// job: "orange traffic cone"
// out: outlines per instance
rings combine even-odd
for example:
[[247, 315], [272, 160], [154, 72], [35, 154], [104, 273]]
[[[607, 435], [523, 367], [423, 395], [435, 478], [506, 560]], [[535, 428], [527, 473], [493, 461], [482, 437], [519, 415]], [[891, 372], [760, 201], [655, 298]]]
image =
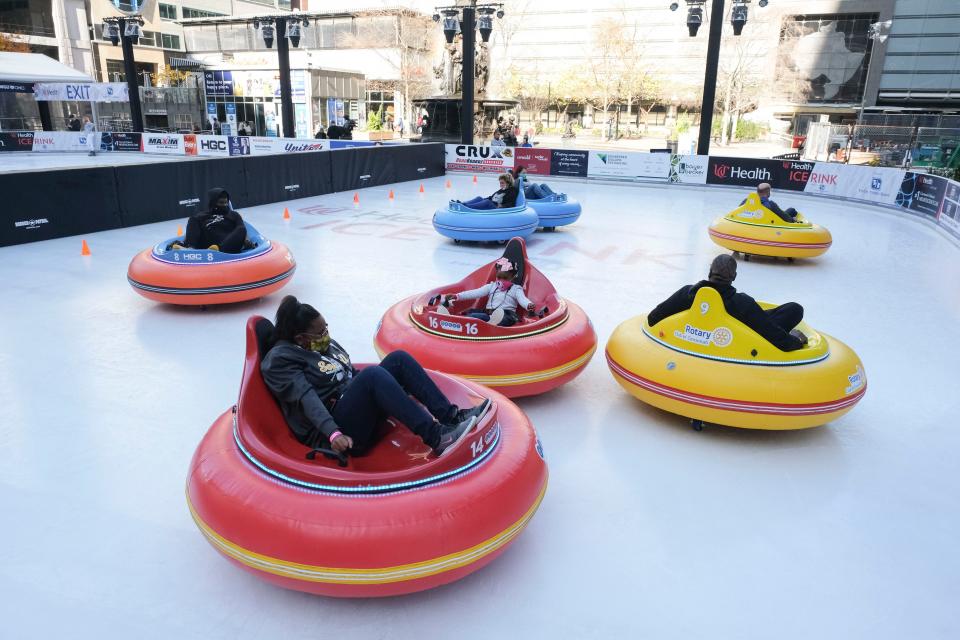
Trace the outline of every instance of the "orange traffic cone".
[[88, 244], [85, 238], [82, 242], [81, 252], [81, 256], [89, 256], [91, 255], [91, 251]]
[[394, 192], [392, 189], [389, 192], [388, 199], [392, 201], [395, 197]]
[[178, 225], [176, 235], [178, 236], [182, 236], [183, 234], [183, 230], [181, 225]]
[[359, 205], [360, 200], [359, 199], [359, 193], [357, 192], [356, 191], [353, 199], [353, 203], [356, 205]]
[[448, 189], [450, 189], [452, 185], [451, 184], [450, 180], [447, 180], [446, 183], [445, 187]]
[[477, 177], [475, 174], [473, 177], [473, 182], [475, 185], [478, 181], [477, 182]]
[[421, 182], [419, 189], [419, 193], [421, 193], [421, 194], [425, 193], [424, 185]]
[[286, 220], [290, 220], [291, 216], [288, 208], [285, 207], [283, 213], [283, 219]]

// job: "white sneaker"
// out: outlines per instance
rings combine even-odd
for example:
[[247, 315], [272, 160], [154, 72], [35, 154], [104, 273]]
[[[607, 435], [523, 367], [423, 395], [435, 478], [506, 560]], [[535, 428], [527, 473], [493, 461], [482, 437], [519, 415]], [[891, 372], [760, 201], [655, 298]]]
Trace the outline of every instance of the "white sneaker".
[[503, 308], [498, 308], [493, 311], [488, 322], [493, 325], [499, 325], [503, 319], [505, 314]]

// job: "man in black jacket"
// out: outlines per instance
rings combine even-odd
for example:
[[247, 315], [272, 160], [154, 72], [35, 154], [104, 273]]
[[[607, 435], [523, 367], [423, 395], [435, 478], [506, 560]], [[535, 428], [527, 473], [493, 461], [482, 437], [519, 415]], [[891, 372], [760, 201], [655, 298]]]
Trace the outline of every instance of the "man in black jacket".
[[229, 193], [221, 188], [215, 188], [208, 191], [208, 211], [192, 215], [188, 222], [184, 244], [175, 243], [172, 248], [212, 249], [227, 253], [238, 253], [242, 250], [246, 237], [246, 228], [240, 214], [230, 208]]
[[[796, 208], [790, 207], [785, 210], [781, 209], [779, 205], [770, 198], [772, 189], [770, 183], [760, 183], [757, 188], [757, 193], [760, 198], [761, 204], [786, 222], [794, 223], [798, 214]], [[742, 206], [746, 201], [746, 198], [741, 203]]]
[[735, 288], [731, 286], [736, 276], [737, 263], [730, 255], [724, 254], [718, 256], [713, 260], [707, 280], [683, 287], [654, 309], [648, 316], [648, 324], [652, 327], [664, 319], [690, 308], [699, 289], [706, 286], [716, 289], [722, 298], [727, 313], [751, 328], [776, 347], [782, 351], [792, 351], [802, 348], [807, 342], [806, 336], [795, 328], [803, 318], [803, 307], [797, 303], [790, 302], [765, 311], [753, 298], [746, 294], [737, 292]]

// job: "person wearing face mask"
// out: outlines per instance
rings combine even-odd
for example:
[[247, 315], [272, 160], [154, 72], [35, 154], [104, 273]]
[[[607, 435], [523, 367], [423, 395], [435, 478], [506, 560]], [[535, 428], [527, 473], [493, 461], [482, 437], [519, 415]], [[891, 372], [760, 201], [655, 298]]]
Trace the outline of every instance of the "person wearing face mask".
[[246, 228], [240, 215], [230, 207], [229, 192], [221, 188], [215, 188], [208, 191], [208, 211], [195, 214], [188, 221], [184, 243], [174, 243], [171, 248], [178, 249], [190, 248], [197, 249], [210, 249], [228, 253], [240, 253], [246, 240]]
[[[496, 270], [496, 280], [477, 289], [451, 294], [444, 294], [444, 303], [448, 304], [460, 300], [474, 300], [487, 296], [487, 303], [485, 309], [471, 309], [463, 314], [500, 326], [512, 326], [520, 320], [517, 311], [518, 303], [527, 309], [531, 313], [535, 311], [535, 304], [526, 297], [523, 287], [513, 282], [517, 269], [507, 258], [502, 257], [494, 263]], [[442, 306], [437, 309], [446, 309]]]
[[652, 328], [662, 320], [672, 315], [690, 309], [697, 293], [701, 287], [713, 287], [720, 295], [727, 313], [748, 326], [781, 351], [789, 352], [802, 348], [808, 341], [806, 336], [796, 328], [802, 319], [804, 311], [800, 303], [790, 302], [765, 311], [750, 295], [736, 291], [732, 284], [736, 277], [737, 264], [734, 258], [726, 254], [720, 254], [712, 261], [707, 279], [696, 284], [684, 286], [649, 313], [647, 321]]
[[266, 384], [279, 403], [288, 426], [298, 441], [311, 448], [328, 446], [335, 451], [361, 455], [374, 444], [380, 422], [391, 415], [417, 434], [439, 457], [466, 434], [490, 407], [490, 399], [485, 399], [475, 407], [461, 409], [448, 400], [413, 357], [403, 351], [393, 351], [377, 365], [358, 370], [353, 367], [348, 352], [336, 341], [331, 339], [326, 320], [313, 306], [301, 303], [293, 296], [286, 296], [278, 307], [271, 347], [261, 363], [261, 373]]
[[518, 191], [513, 176], [507, 172], [499, 176], [499, 190], [487, 198], [477, 197], [461, 203], [473, 209], [484, 210], [499, 208], [508, 208], [516, 206], [516, 200], [518, 195]]

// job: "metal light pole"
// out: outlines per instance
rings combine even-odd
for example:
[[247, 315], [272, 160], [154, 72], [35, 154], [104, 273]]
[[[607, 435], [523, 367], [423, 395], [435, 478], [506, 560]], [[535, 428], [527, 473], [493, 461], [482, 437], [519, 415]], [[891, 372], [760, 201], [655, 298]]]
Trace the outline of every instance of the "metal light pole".
[[474, 144], [475, 53], [476, 34], [475, 29], [475, 12], [476, 0], [471, 0], [471, 6], [463, 8], [461, 24], [462, 42], [462, 88], [461, 111], [462, 144], [469, 145]]
[[[104, 19], [104, 30], [110, 30], [103, 35], [109, 38], [114, 46], [121, 44], [125, 76], [128, 88], [132, 127], [134, 132], [143, 132], [144, 128], [142, 110], [138, 85], [133, 45], [139, 38], [139, 28], [143, 23], [142, 16], [136, 16], [110, 17]], [[127, 34], [128, 26], [136, 25], [135, 34]]]
[[286, 18], [278, 16], [275, 20], [280, 80], [281, 102], [281, 116], [284, 124], [283, 129], [283, 136], [289, 138], [296, 138], [296, 124], [294, 118], [294, 108], [292, 100], [291, 72], [290, 68], [289, 45], [286, 28]]
[[704, 86], [701, 110], [701, 118], [697, 150], [698, 155], [709, 155], [712, 130], [712, 121], [714, 109], [721, 38], [723, 25], [724, 5], [724, 0], [713, 0], [710, 17], [710, 27], [704, 81]]

